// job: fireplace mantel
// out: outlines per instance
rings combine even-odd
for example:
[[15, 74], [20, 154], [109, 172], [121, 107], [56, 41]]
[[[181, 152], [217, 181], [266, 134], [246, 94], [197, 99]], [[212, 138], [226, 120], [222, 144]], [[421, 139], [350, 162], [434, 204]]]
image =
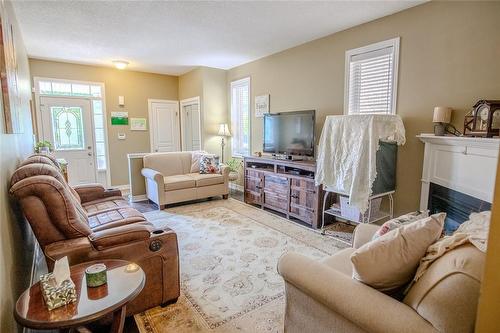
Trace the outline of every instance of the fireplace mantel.
[[493, 199], [493, 195], [500, 144], [500, 139], [494, 138], [480, 138], [445, 136], [436, 136], [432, 134], [422, 134], [417, 136], [425, 145], [424, 160], [422, 176], [422, 186], [420, 204], [420, 210], [427, 210], [430, 183], [434, 183], [491, 203]]

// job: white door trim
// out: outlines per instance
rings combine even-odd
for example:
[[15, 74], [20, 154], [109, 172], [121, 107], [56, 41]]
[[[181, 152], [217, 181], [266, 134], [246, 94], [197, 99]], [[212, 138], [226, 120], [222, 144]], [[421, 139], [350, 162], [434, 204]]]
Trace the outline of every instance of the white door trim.
[[182, 112], [184, 106], [195, 104], [199, 105], [198, 106], [199, 114], [198, 113], [200, 128], [199, 134], [200, 140], [200, 150], [203, 150], [203, 143], [204, 141], [202, 128], [203, 128], [202, 118], [202, 114], [200, 98], [199, 96], [198, 96], [186, 99], [180, 101], [180, 106], [179, 110], [180, 114], [180, 135], [181, 143], [180, 141], [181, 149], [182, 149], [184, 143], [183, 140], [183, 125], [185, 121], [184, 112]]
[[[179, 101], [174, 100], [154, 99], [148, 99], [148, 115], [150, 142], [150, 152], [153, 153], [154, 151], [154, 134], [155, 128], [151, 123], [152, 118], [153, 120], [152, 108], [152, 104], [155, 103], [160, 103], [173, 104], [177, 107], [177, 111], [179, 114]], [[177, 141], [177, 145], [176, 149], [180, 152], [180, 131], [178, 132], [179, 136]], [[180, 124], [178, 124], [179, 128], [180, 130]]]
[[[35, 98], [35, 114], [37, 130], [37, 141], [43, 136], [42, 131], [41, 107], [40, 98], [43, 97], [57, 97], [83, 99], [87, 99], [91, 101], [92, 125], [93, 130], [95, 129], [93, 117], [93, 109], [92, 100], [101, 100], [103, 114], [104, 128], [104, 138], [106, 150], [105, 152], [106, 158], [106, 177], [107, 187], [111, 186], [111, 171], [109, 151], [108, 128], [106, 106], [106, 95], [104, 82], [90, 81], [76, 80], [62, 79], [46, 77], [39, 77], [37, 76], [33, 78]], [[54, 95], [41, 95], [39, 88], [39, 81], [47, 81], [96, 85], [100, 86], [101, 90], [101, 98], [92, 97], [78, 96]], [[96, 147], [94, 132], [93, 134], [94, 140], [93, 145]], [[97, 169], [97, 161], [95, 160], [95, 166]], [[96, 173], [99, 172], [96, 168]]]

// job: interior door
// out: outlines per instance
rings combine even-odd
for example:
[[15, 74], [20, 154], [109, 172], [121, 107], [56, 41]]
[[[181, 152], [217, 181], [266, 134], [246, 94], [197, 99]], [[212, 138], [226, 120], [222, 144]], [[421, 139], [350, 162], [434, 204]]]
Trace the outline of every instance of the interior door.
[[42, 139], [52, 143], [54, 153], [57, 158], [64, 158], [68, 163], [68, 181], [70, 185], [84, 184], [96, 182], [96, 171], [94, 157], [94, 142], [90, 100], [84, 99], [70, 98], [42, 97], [40, 101], [42, 124]]
[[182, 143], [182, 151], [192, 151], [201, 150], [201, 139], [200, 108], [199, 101], [193, 101], [195, 102], [183, 104], [181, 101], [182, 108], [181, 109], [181, 121]]
[[174, 101], [150, 101], [150, 108], [151, 148], [153, 152], [164, 152], [179, 151], [180, 149], [179, 111], [178, 102]]

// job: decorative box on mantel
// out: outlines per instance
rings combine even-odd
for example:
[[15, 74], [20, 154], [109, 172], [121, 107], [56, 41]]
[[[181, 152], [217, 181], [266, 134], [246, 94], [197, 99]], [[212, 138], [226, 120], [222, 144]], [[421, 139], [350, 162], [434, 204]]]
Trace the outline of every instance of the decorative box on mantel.
[[436, 136], [432, 134], [422, 134], [417, 136], [425, 145], [420, 206], [420, 210], [430, 209], [432, 214], [438, 205], [440, 211], [446, 211], [453, 220], [448, 222], [455, 226], [448, 225], [448, 231], [453, 231], [458, 225], [466, 220], [471, 211], [489, 210], [493, 199], [494, 188], [500, 144], [500, 139], [494, 138], [461, 137], [449, 136]]

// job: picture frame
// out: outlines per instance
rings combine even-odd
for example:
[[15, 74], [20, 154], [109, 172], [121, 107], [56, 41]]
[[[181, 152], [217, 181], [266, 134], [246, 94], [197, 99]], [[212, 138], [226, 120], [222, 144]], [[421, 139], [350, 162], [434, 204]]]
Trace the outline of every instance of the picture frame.
[[130, 118], [130, 130], [133, 131], [147, 131], [147, 119], [145, 118]]
[[23, 133], [24, 131], [21, 113], [21, 105], [18, 82], [18, 69], [16, 49], [15, 47], [13, 25], [4, 17], [0, 17], [0, 77], [2, 105], [2, 110], [4, 117], [5, 129], [6, 133], [10, 134]]
[[270, 108], [269, 107], [270, 96], [271, 95], [267, 94], [266, 95], [262, 95], [258, 96], [255, 97], [255, 117], [260, 118], [264, 117], [265, 114], [269, 113]]

